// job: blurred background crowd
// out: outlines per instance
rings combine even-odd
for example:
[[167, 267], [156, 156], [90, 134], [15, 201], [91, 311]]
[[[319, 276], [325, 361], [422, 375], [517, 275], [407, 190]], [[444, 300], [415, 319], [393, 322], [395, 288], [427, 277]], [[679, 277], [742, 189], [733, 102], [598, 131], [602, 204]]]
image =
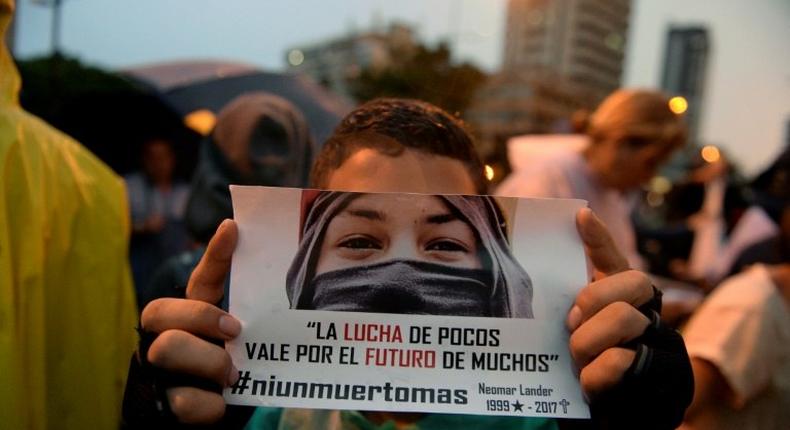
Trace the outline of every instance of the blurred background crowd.
[[[19, 0], [5, 41], [21, 76], [20, 106], [77, 141], [124, 179], [130, 220], [129, 257], [139, 309], [151, 298], [168, 294], [164, 285], [185, 286], [190, 272], [220, 221], [232, 215], [227, 187], [231, 183], [305, 187], [312, 159], [339, 120], [357, 104], [379, 97], [406, 97], [429, 101], [464, 119], [475, 138], [492, 194], [587, 198], [608, 224], [632, 264], [650, 273], [665, 292], [665, 319], [682, 328], [709, 295], [758, 263], [768, 267], [779, 297], [787, 297], [787, 274], [770, 271], [790, 264], [790, 3], [784, 0], [694, 2], [637, 0], [467, 0], [407, 1], [283, 2], [113, 2], [97, 0]], [[778, 361], [787, 360], [787, 314], [770, 338]], [[786, 366], [765, 378], [785, 384], [790, 377]], [[721, 367], [718, 371], [738, 395], [739, 384]], [[728, 324], [726, 315], [707, 330]], [[735, 294], [747, 302], [749, 288]]]

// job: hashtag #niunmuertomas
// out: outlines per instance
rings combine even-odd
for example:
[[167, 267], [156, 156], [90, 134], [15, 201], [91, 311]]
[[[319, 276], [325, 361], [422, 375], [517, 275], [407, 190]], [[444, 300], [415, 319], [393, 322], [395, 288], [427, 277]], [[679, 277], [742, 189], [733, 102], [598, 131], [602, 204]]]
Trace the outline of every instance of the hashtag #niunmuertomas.
[[250, 375], [250, 371], [239, 371], [239, 378], [237, 382], [232, 387], [232, 394], [236, 394], [243, 395], [245, 391], [249, 388], [249, 382], [251, 379]]

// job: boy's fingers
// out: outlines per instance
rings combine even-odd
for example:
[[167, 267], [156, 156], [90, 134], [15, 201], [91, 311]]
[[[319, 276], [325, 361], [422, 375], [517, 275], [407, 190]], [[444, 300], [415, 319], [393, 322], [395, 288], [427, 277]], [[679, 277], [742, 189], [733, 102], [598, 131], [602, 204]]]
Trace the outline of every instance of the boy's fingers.
[[174, 387], [167, 390], [167, 396], [171, 410], [181, 423], [196, 425], [202, 425], [215, 423], [221, 419], [224, 415], [226, 406], [222, 395], [212, 392], [192, 387]]
[[568, 324], [571, 331], [575, 330], [580, 324], [610, 304], [617, 302], [625, 302], [637, 308], [650, 301], [653, 297], [654, 293], [651, 281], [644, 273], [634, 270], [627, 270], [591, 283], [580, 291], [576, 298], [575, 305], [570, 313], [579, 313], [574, 316], [577, 320]]
[[141, 317], [141, 325], [144, 330], [154, 333], [161, 333], [167, 330], [174, 329], [182, 330], [200, 336], [216, 339], [227, 340], [235, 338], [241, 332], [241, 323], [229, 314], [215, 306], [208, 303], [196, 300], [168, 298], [162, 298], [150, 302], [143, 310]]
[[623, 302], [617, 302], [609, 305], [593, 316], [572, 333], [570, 339], [570, 348], [571, 354], [579, 368], [584, 368], [600, 354], [610, 348], [621, 345], [642, 335], [651, 321], [630, 304]]
[[588, 255], [596, 271], [608, 275], [618, 273], [629, 269], [629, 265], [624, 256], [620, 253], [606, 227], [598, 217], [588, 208], [583, 208], [577, 214], [577, 227]]
[[190, 277], [187, 289], [187, 298], [214, 304], [219, 302], [223, 298], [225, 280], [230, 270], [233, 253], [235, 249], [238, 237], [237, 226], [233, 220], [225, 219], [218, 228], [208, 245], [205, 253]]
[[589, 398], [593, 398], [597, 395], [617, 385], [622, 379], [625, 373], [631, 365], [635, 357], [636, 353], [632, 350], [616, 347], [608, 349], [603, 352], [590, 363], [581, 370], [580, 376], [580, 380], [583, 391]]
[[151, 345], [146, 357], [150, 363], [158, 368], [178, 373], [194, 376], [213, 381], [223, 387], [232, 385], [238, 376], [238, 372], [233, 365], [229, 354], [221, 347], [208, 342], [184, 331], [178, 330], [167, 330], [159, 335]]

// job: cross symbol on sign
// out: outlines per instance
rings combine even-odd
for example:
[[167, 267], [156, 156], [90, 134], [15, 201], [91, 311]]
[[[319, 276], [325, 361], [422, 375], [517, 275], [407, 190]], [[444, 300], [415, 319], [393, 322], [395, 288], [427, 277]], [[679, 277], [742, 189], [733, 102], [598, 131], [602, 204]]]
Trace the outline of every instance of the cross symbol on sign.
[[564, 415], [565, 414], [567, 414], [567, 408], [570, 404], [570, 402], [565, 399], [563, 399], [558, 403], [562, 406]]

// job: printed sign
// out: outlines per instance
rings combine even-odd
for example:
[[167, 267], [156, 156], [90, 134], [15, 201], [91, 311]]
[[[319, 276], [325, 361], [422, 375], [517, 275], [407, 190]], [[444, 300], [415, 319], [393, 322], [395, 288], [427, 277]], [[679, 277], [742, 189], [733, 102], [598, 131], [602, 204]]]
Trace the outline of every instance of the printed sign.
[[575, 213], [586, 204], [579, 200], [520, 199], [479, 196], [357, 193], [235, 186], [231, 190], [240, 239], [232, 263], [229, 311], [243, 323], [242, 335], [226, 345], [241, 376], [237, 384], [224, 392], [229, 404], [302, 408], [454, 413], [577, 418], [589, 418], [570, 354], [564, 321], [576, 295], [587, 279], [586, 259], [575, 225]]

